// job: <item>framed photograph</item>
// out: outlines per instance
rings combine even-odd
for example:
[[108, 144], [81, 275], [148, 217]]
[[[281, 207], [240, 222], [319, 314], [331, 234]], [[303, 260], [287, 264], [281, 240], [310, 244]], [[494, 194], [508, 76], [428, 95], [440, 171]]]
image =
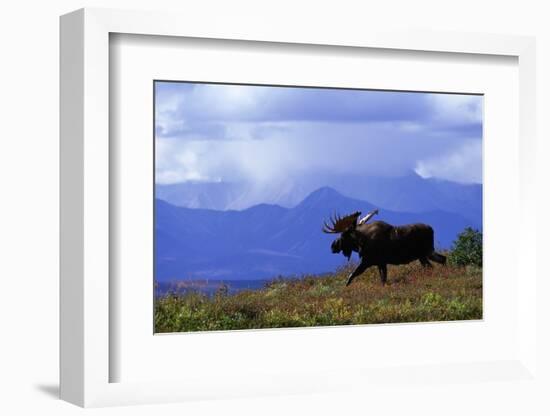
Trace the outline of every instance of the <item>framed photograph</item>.
[[155, 333], [273, 328], [482, 319], [482, 95], [369, 90], [339, 88], [233, 84], [155, 80], [154, 84], [155, 130], [155, 188], [154, 225]]
[[416, 382], [427, 388], [460, 380], [472, 388], [491, 389], [491, 383], [537, 384], [535, 229], [534, 200], [534, 39], [502, 35], [365, 31], [360, 37], [313, 30], [307, 34], [258, 23], [237, 32], [229, 21], [205, 27], [182, 15], [86, 9], [61, 17], [61, 398], [84, 407], [270, 395], [362, 390], [384, 391], [384, 384], [399, 378], [401, 390]]

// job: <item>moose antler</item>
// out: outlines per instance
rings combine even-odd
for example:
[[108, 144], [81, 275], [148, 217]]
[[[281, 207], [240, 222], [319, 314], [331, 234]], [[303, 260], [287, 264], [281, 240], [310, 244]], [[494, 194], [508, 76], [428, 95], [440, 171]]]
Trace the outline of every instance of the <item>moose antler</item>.
[[378, 209], [375, 209], [367, 214], [366, 216], [359, 220], [358, 225], [361, 225], [365, 223], [371, 218], [379, 212]]
[[329, 226], [325, 221], [322, 230], [323, 232], [332, 234], [339, 233], [343, 232], [351, 226], [355, 226], [357, 224], [357, 220], [361, 213], [359, 210], [349, 215], [342, 217], [335, 214], [334, 216], [330, 218], [331, 223]]

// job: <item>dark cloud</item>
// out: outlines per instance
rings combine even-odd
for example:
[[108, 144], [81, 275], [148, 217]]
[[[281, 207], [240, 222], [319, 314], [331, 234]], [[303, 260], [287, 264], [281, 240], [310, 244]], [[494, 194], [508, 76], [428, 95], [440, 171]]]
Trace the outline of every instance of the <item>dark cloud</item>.
[[176, 97], [177, 104], [164, 111], [164, 115], [181, 120], [235, 122], [324, 121], [358, 122], [375, 121], [394, 121], [421, 120], [429, 114], [427, 110], [430, 105], [425, 94], [415, 93], [317, 88], [305, 88], [178, 83], [157, 83], [156, 87], [157, 101], [172, 100]]
[[193, 180], [213, 181], [226, 180], [264, 183], [290, 175], [324, 173], [346, 173], [372, 175], [401, 175], [415, 170], [420, 174], [465, 182], [481, 181], [481, 121], [482, 97], [477, 96], [327, 89], [264, 87], [181, 83], [156, 83], [156, 92], [157, 172], [157, 181], [166, 183]]

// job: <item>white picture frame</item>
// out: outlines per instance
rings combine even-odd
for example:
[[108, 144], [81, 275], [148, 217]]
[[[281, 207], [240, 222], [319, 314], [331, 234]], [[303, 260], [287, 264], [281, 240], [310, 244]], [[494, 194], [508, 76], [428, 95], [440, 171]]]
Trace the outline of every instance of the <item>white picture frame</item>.
[[[264, 22], [251, 22], [249, 27], [237, 26], [223, 19], [204, 24], [184, 15], [99, 9], [83, 9], [64, 16], [61, 20], [61, 286], [60, 398], [83, 407], [181, 401], [203, 398], [253, 397], [257, 395], [311, 393], [365, 388], [372, 389], [382, 381], [410, 376], [429, 386], [435, 380], [458, 380], [478, 386], [483, 380], [505, 380], [512, 383], [538, 383], [536, 352], [536, 234], [535, 161], [535, 43], [533, 38], [504, 35], [383, 31], [371, 29], [354, 32], [329, 33], [321, 28], [304, 33]], [[517, 245], [518, 269], [523, 271], [517, 294], [517, 353], [505, 359], [458, 364], [453, 362], [425, 365], [421, 362], [413, 368], [331, 369], [323, 379], [317, 373], [297, 374], [282, 372], [259, 379], [235, 381], [233, 377], [221, 374], [218, 380], [196, 377], [176, 381], [112, 382], [110, 368], [118, 358], [110, 347], [110, 311], [114, 308], [109, 279], [112, 263], [109, 250], [111, 219], [110, 214], [110, 172], [114, 167], [109, 154], [110, 118], [109, 35], [116, 33], [142, 35], [273, 42], [284, 44], [328, 45], [335, 47], [374, 48], [460, 54], [504, 55], [517, 58], [519, 69], [519, 191], [518, 210], [520, 226]]]

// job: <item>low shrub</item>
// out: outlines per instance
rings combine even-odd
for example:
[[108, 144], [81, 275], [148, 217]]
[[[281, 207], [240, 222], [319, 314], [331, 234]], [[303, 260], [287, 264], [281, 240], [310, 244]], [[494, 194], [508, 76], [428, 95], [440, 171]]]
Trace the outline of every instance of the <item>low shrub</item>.
[[480, 267], [482, 266], [482, 234], [481, 232], [470, 227], [468, 227], [460, 233], [454, 242], [448, 257], [449, 264], [457, 266], [463, 266], [472, 265]]

